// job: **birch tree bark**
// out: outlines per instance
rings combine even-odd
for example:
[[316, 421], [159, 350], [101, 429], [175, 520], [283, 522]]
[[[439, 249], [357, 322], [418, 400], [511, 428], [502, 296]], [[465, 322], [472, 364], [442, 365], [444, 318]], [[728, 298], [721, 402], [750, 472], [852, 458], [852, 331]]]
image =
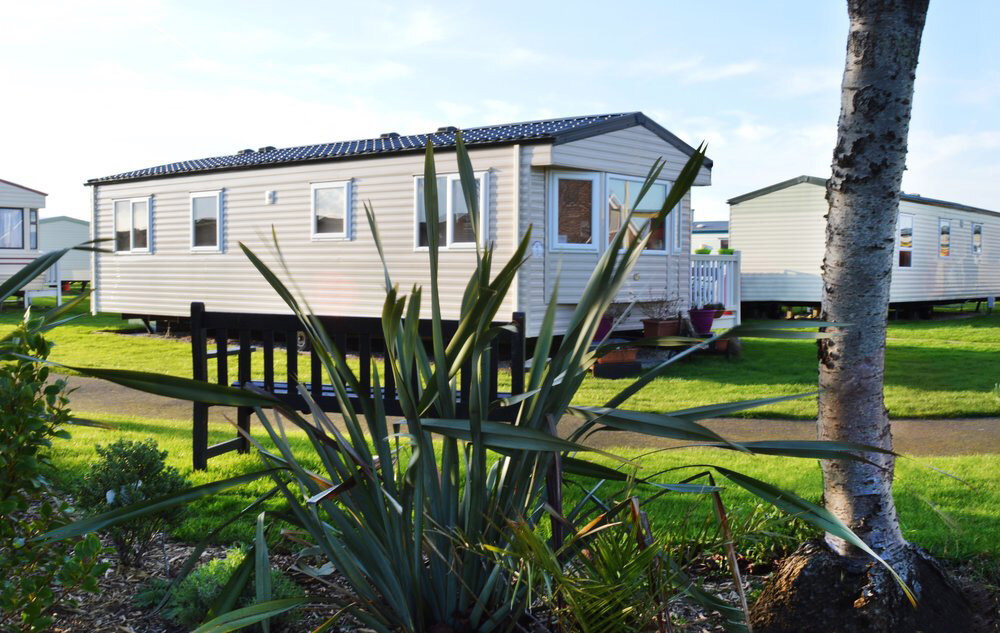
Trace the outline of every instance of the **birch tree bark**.
[[[850, 23], [838, 134], [827, 191], [829, 207], [823, 275], [823, 319], [848, 324], [840, 336], [821, 341], [819, 353], [819, 439], [855, 442], [892, 449], [892, 437], [883, 392], [886, 327], [900, 189], [905, 162], [915, 74], [928, 0], [848, 0]], [[848, 460], [823, 461], [825, 506], [889, 562], [900, 563], [906, 543], [900, 530], [892, 494], [893, 456], [871, 454], [876, 466]], [[841, 556], [858, 556], [851, 545], [827, 535], [827, 543]]]

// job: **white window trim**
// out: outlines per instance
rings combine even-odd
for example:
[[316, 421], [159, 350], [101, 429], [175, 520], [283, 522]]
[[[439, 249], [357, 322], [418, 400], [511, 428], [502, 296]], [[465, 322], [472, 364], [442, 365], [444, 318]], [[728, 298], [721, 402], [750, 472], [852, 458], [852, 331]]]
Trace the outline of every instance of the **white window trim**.
[[[189, 202], [189, 244], [191, 252], [206, 253], [224, 253], [224, 248], [223, 238], [224, 234], [224, 220], [225, 216], [224, 207], [224, 189], [207, 191], [191, 192]], [[214, 196], [217, 200], [217, 246], [195, 246], [194, 241], [195, 234], [194, 227], [194, 200], [197, 198], [205, 198]]]
[[[352, 180], [341, 180], [312, 183], [310, 191], [311, 223], [311, 236], [313, 241], [350, 241], [353, 237], [352, 231], [353, 217], [353, 191]], [[334, 189], [343, 187], [345, 201], [344, 210], [344, 230], [340, 232], [327, 232], [321, 233], [317, 232], [316, 197], [316, 190], [321, 189]]]
[[[946, 218], [939, 218], [938, 241], [938, 258], [950, 258], [954, 245], [952, 238], [951, 225], [951, 220]], [[941, 252], [941, 230], [946, 224], [949, 230], [948, 255], [943, 255]]]
[[[549, 250], [555, 252], [600, 252], [606, 248], [606, 226], [602, 228], [601, 218], [606, 214], [602, 211], [602, 205], [606, 203], [606, 199], [604, 183], [606, 175], [598, 172], [552, 171], [549, 175], [548, 209], [546, 215], [546, 222], [548, 226], [548, 234]], [[593, 183], [592, 218], [592, 238], [590, 244], [563, 243], [558, 242], [558, 180], [562, 178], [580, 180], [589, 180]]]
[[[644, 249], [641, 254], [660, 255], [666, 255], [672, 251], [678, 253], [679, 245], [672, 244], [675, 240], [674, 217], [679, 210], [682, 203], [678, 203], [677, 207], [666, 216], [664, 231], [664, 249]], [[604, 205], [600, 211], [604, 216], [604, 243], [607, 244], [610, 240], [610, 213], [607, 207], [607, 199], [610, 188], [609, 181], [613, 178], [637, 183], [641, 185], [645, 183], [645, 178], [611, 173], [605, 173], [604, 188]], [[661, 184], [666, 186], [668, 196], [673, 185], [672, 181], [664, 180], [656, 180], [653, 184]]]
[[[453, 242], [454, 228], [454, 214], [452, 213], [453, 183], [461, 179], [459, 173], [440, 173], [435, 176], [446, 178], [446, 198], [445, 202], [446, 226], [446, 238], [445, 243], [439, 245], [439, 250], [474, 250], [477, 245], [473, 242]], [[489, 204], [489, 171], [476, 171], [473, 175], [480, 180], [479, 204], [480, 240], [480, 247], [484, 247], [488, 242], [488, 229], [490, 221]], [[414, 176], [413, 183], [414, 198], [413, 217], [413, 238], [414, 250], [418, 252], [424, 252], [429, 250], [429, 246], [423, 246], [419, 244], [419, 220], [417, 212], [419, 203], [418, 196], [418, 182], [425, 177], [421, 174]]]
[[[971, 235], [970, 251], [973, 256], [976, 257], [982, 256], [983, 252], [985, 232], [983, 223], [972, 222]], [[980, 243], [979, 247], [980, 249], [977, 253], [975, 242], [975, 230], [978, 226], [980, 230]]]
[[[111, 211], [113, 227], [113, 251], [115, 255], [144, 255], [153, 253], [153, 195], [144, 197], [111, 199]], [[147, 244], [145, 248], [134, 248], [133, 244], [134, 236], [133, 224], [134, 212], [134, 204], [146, 202], [147, 224]], [[116, 206], [120, 202], [129, 202], [129, 250], [117, 250], [117, 243], [118, 223], [117, 219]]]
[[[673, 254], [681, 253], [684, 234], [683, 229], [683, 218], [684, 198], [683, 197], [678, 202], [676, 206], [670, 213], [668, 217], [671, 226], [670, 249]], [[668, 196], [673, 186], [672, 182], [668, 191]]]
[[[898, 213], [896, 236], [897, 253], [895, 259], [895, 268], [912, 268], [913, 246], [915, 240], [914, 230], [915, 232], [915, 218], [913, 213]], [[911, 235], [910, 234], [911, 246], [907, 247], [902, 247], [902, 218], [907, 216], [909, 220]], [[901, 266], [899, 263], [899, 257], [898, 252], [906, 251], [911, 253], [911, 262], [909, 266]], [[940, 233], [939, 235], [939, 250], [940, 248]]]

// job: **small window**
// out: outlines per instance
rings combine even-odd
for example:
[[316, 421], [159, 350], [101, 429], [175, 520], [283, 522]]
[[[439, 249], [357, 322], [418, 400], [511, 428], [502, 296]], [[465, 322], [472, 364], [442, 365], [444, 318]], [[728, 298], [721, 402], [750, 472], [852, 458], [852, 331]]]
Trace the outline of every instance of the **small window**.
[[351, 224], [351, 185], [349, 181], [317, 183], [312, 185], [312, 235], [314, 239], [349, 239]]
[[213, 191], [209, 192], [200, 192], [191, 194], [191, 250], [211, 252], [222, 252], [222, 205], [223, 195], [222, 191]]
[[652, 234], [644, 250], [653, 251], [666, 251], [666, 238], [665, 221], [657, 221], [653, 219], [661, 210], [665, 201], [668, 189], [665, 183], [653, 183], [636, 208], [636, 199], [643, 186], [643, 181], [618, 177], [608, 177], [608, 243], [610, 243], [621, 229], [630, 208], [635, 208], [630, 224], [626, 229], [625, 244], [629, 243], [643, 232], [648, 224], [652, 222]]
[[720, 238], [720, 249], [729, 249], [729, 239], [727, 238]]
[[668, 216], [672, 230], [672, 251], [675, 253], [680, 253], [683, 240], [683, 225], [682, 204], [680, 201], [676, 207], [672, 210]]
[[597, 244], [594, 233], [598, 228], [598, 206], [600, 182], [598, 174], [563, 174], [553, 174], [551, 215], [550, 219], [552, 243], [553, 249], [579, 250], [596, 250]]
[[[438, 206], [438, 224], [437, 231], [439, 247], [471, 248], [475, 246], [475, 229], [472, 212], [468, 207], [462, 187], [460, 175], [456, 174], [436, 176], [436, 187]], [[416, 177], [415, 187], [416, 243], [417, 248], [425, 248], [429, 246], [428, 226], [425, 205], [424, 177]], [[480, 242], [485, 245], [489, 214], [487, 173], [475, 173], [475, 180], [480, 223]]]
[[939, 219], [939, 257], [950, 257], [950, 244], [951, 222], [947, 219]]
[[982, 252], [983, 245], [982, 240], [983, 225], [975, 222], [972, 226], [972, 253], [979, 256]]
[[38, 209], [29, 209], [29, 246], [30, 250], [38, 250]]
[[23, 209], [17, 208], [0, 208], [0, 248], [7, 249], [23, 249], [24, 245], [24, 229], [23, 227], [24, 215]]
[[145, 253], [150, 252], [151, 198], [138, 198], [140, 199], [117, 200], [113, 201], [114, 245], [115, 252], [140, 252]]
[[897, 238], [899, 254], [898, 255], [898, 267], [912, 267], [913, 231], [913, 215], [900, 213], [898, 221], [898, 234]]

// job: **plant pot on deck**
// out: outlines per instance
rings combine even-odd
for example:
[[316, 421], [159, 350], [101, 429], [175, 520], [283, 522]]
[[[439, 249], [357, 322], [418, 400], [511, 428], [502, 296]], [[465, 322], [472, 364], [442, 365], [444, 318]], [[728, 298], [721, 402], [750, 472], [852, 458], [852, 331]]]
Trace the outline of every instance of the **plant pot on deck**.
[[680, 323], [679, 319], [643, 319], [644, 331], [645, 338], [654, 338], [675, 336], [679, 336], [680, 327]]
[[713, 323], [718, 309], [713, 308], [711, 309], [691, 309], [689, 313], [692, 326], [698, 334], [710, 334]]
[[598, 359], [598, 363], [603, 364], [632, 363], [636, 361], [637, 355], [637, 348], [624, 348], [611, 351], [605, 354]]

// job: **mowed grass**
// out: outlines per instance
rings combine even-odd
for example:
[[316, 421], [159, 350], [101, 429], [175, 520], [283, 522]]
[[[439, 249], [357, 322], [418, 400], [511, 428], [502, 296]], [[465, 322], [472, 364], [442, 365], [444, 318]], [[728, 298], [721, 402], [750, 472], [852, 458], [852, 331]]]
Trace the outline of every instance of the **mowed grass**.
[[[961, 558], [977, 555], [1000, 560], [1000, 487], [996, 476], [1000, 463], [1000, 455], [977, 455], [957, 457], [937, 457], [918, 460], [902, 459], [898, 462], [895, 492], [905, 537], [939, 556]], [[208, 471], [192, 472], [191, 465], [190, 421], [134, 419], [103, 415], [91, 416], [114, 425], [114, 430], [79, 427], [71, 427], [72, 440], [56, 440], [52, 450], [56, 471], [51, 475], [56, 485], [70, 491], [96, 457], [95, 445], [111, 442], [120, 437], [135, 440], [154, 439], [169, 452], [168, 461], [186, 475], [192, 484], [201, 484], [263, 468], [258, 456], [231, 453], [211, 459]], [[756, 477], [818, 502], [821, 494], [821, 474], [816, 460], [747, 456], [727, 451], [700, 448], [668, 451], [642, 456], [640, 449], [611, 450], [622, 457], [637, 458], [644, 476], [687, 464], [717, 464]], [[706, 498], [670, 493], [644, 506], [655, 532], [674, 541], [698, 541], [711, 511]], [[192, 503], [173, 536], [196, 543], [229, 516], [245, 507], [271, 486], [265, 479]], [[720, 478], [726, 505], [735, 516], [745, 515], [758, 505], [757, 499]], [[305, 465], [319, 469], [319, 462], [302, 432], [290, 430], [290, 443]], [[250, 517], [221, 532], [217, 542], [245, 541], [252, 536]], [[233, 428], [224, 424], [211, 424], [210, 442], [232, 438]], [[672, 473], [670, 477], [656, 477], [657, 481], [678, 481], [704, 469], [694, 468]], [[604, 499], [620, 498], [622, 491], [607, 483], [599, 490]], [[780, 522], [768, 526], [766, 531], [788, 534], [792, 528]], [[259, 424], [254, 424], [253, 434], [267, 446], [269, 442]], [[750, 547], [759, 534], [741, 536], [742, 547]], [[939, 468], [964, 480], [964, 485], [929, 468]], [[596, 455], [593, 459], [613, 467], [618, 463]], [[567, 499], [567, 509], [579, 496], [579, 492]], [[276, 509], [281, 503], [275, 499], [268, 507]], [[593, 485], [594, 481], [581, 479], [579, 483]]]
[[[997, 385], [1000, 380], [1000, 315], [930, 321], [890, 322], [888, 333], [886, 403], [892, 418], [944, 418], [1000, 415]], [[812, 341], [744, 339], [742, 357], [732, 360], [718, 356], [698, 355], [676, 365], [629, 401], [627, 408], [658, 412], [729, 401], [779, 396], [814, 391], [817, 377], [816, 346]], [[113, 315], [85, 316], [52, 332], [49, 337], [56, 344], [51, 360], [71, 365], [153, 371], [179, 376], [191, 377], [190, 345], [186, 340], [115, 333], [133, 326]], [[815, 397], [753, 409], [742, 414], [749, 417], [812, 418], [816, 415]], [[627, 385], [629, 381], [587, 378], [575, 402], [584, 405], [601, 405]], [[15, 312], [0, 314], [0, 335], [10, 330], [21, 316]], [[259, 349], [253, 357], [254, 378], [261, 379], [263, 354]], [[285, 368], [285, 353], [275, 353], [276, 374], [282, 376]], [[299, 355], [299, 374], [308, 375], [308, 355]], [[236, 379], [235, 358], [229, 359], [230, 380]], [[209, 362], [210, 378], [215, 376], [215, 362]]]

